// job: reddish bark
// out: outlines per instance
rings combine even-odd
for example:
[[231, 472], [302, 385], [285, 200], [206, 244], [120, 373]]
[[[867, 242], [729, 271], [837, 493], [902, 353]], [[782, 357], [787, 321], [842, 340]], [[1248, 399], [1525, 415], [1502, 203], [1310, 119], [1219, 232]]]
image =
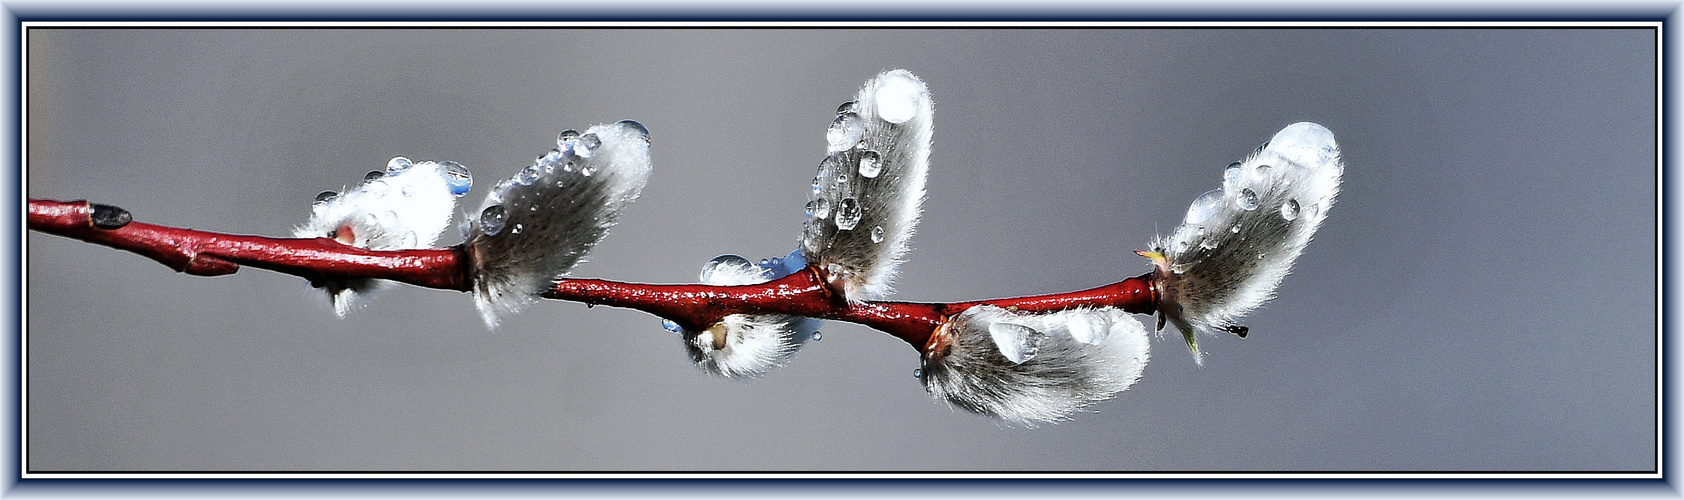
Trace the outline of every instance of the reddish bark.
[[[788, 314], [857, 323], [889, 333], [923, 352], [941, 348], [943, 339], [931, 337], [951, 317], [971, 307], [985, 304], [1031, 312], [1048, 312], [1077, 307], [1114, 307], [1137, 314], [1155, 313], [1155, 291], [1151, 273], [1084, 291], [953, 303], [926, 303], [882, 301], [848, 302], [829, 284], [824, 271], [811, 266], [794, 274], [762, 284], [737, 286], [636, 284], [592, 279], [562, 279], [543, 297], [635, 309], [661, 316], [693, 330], [704, 329], [729, 314]], [[78, 201], [66, 202], [30, 199], [27, 226], [35, 230], [127, 250], [153, 259], [178, 271], [201, 276], [232, 274], [241, 264], [294, 275], [316, 282], [337, 278], [381, 278], [432, 288], [465, 291], [471, 290], [468, 268], [460, 248], [378, 251], [349, 246], [327, 238], [304, 239], [235, 235], [133, 222], [123, 209]]]

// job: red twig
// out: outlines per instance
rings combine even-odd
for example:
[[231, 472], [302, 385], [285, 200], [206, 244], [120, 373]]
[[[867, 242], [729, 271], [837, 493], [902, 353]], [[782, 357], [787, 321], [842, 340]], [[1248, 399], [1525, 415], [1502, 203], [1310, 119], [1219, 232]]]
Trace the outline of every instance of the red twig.
[[[689, 329], [704, 329], [730, 314], [788, 314], [858, 323], [889, 333], [925, 353], [942, 346], [942, 338], [933, 335], [953, 316], [973, 306], [986, 304], [1032, 312], [1046, 312], [1078, 307], [1116, 307], [1132, 313], [1150, 314], [1155, 311], [1156, 290], [1150, 273], [1096, 288], [1075, 292], [953, 303], [877, 302], [848, 302], [829, 284], [827, 273], [813, 266], [789, 276], [758, 285], [733, 286], [634, 284], [592, 279], [563, 279], [542, 295], [548, 298], [636, 309], [667, 318]], [[30, 199], [27, 225], [30, 229], [127, 250], [153, 259], [178, 271], [205, 277], [234, 273], [242, 264], [303, 277], [313, 282], [341, 278], [381, 278], [432, 288], [466, 291], [471, 290], [468, 268], [460, 248], [388, 251], [376, 251], [345, 245], [328, 238], [305, 239], [234, 235], [132, 222], [128, 213], [119, 208], [79, 201], [66, 202]]]

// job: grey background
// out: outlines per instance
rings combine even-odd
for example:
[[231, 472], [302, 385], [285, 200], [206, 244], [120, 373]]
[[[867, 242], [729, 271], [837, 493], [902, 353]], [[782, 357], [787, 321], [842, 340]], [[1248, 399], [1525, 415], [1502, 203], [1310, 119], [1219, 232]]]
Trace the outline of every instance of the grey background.
[[27, 234], [27, 457], [29, 470], [633, 470], [1574, 471], [1656, 468], [1656, 31], [1648, 29], [736, 30], [30, 30], [27, 34], [28, 196], [114, 203], [147, 222], [282, 237], [305, 218], [313, 195], [351, 183], [395, 155], [464, 162], [476, 175], [466, 206], [549, 147], [560, 130], [633, 117], [652, 129], [656, 172], [639, 200], [575, 275], [647, 282], [693, 282], [701, 263], [720, 253], [779, 257], [793, 248], [832, 110], [878, 71], [905, 67], [927, 80], [937, 104], [929, 199], [896, 299], [942, 301], [1077, 290], [1140, 274], [1150, 265], [1129, 252], [1176, 225], [1193, 197], [1219, 184], [1221, 170], [1292, 121], [1318, 121], [1336, 133], [1348, 164], [1342, 196], [1277, 298], [1247, 320], [1252, 337], [1206, 339], [1207, 363], [1197, 367], [1174, 334], [1159, 339], [1140, 383], [1071, 422], [1031, 429], [1009, 427], [934, 402], [912, 376], [918, 355], [901, 341], [856, 325], [832, 323], [785, 368], [746, 384], [701, 375], [655, 317], [628, 310], [547, 301], [487, 332], [463, 293], [401, 287], [341, 321], [300, 278], [253, 269], [216, 279], [184, 276], [136, 255], [33, 232]]

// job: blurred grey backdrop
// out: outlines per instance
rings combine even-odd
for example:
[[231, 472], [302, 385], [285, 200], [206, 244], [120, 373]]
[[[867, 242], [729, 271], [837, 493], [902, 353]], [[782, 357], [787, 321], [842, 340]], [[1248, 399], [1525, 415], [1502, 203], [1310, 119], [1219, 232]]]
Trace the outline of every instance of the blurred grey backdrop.
[[1292, 121], [1317, 121], [1335, 132], [1348, 164], [1340, 201], [1275, 300], [1249, 318], [1250, 338], [1207, 338], [1205, 366], [1196, 366], [1174, 333], [1159, 339], [1140, 383], [1071, 422], [1024, 430], [949, 408], [926, 395], [912, 374], [918, 354], [899, 340], [856, 325], [832, 323], [781, 371], [745, 384], [698, 373], [657, 318], [635, 311], [547, 301], [487, 332], [465, 294], [403, 286], [342, 321], [302, 279], [250, 268], [218, 279], [184, 276], [137, 255], [34, 232], [27, 234], [27, 459], [30, 471], [202, 470], [937, 471], [1636, 471], [1656, 468], [1656, 31], [1652, 29], [899, 29], [699, 30], [545, 29], [31, 29], [27, 34], [27, 196], [118, 204], [145, 222], [281, 237], [306, 218], [314, 194], [353, 183], [394, 155], [464, 162], [476, 175], [466, 206], [550, 147], [559, 130], [634, 117], [652, 129], [656, 171], [647, 189], [575, 275], [647, 282], [693, 282], [701, 264], [719, 253], [777, 257], [793, 249], [832, 111], [878, 71], [905, 67], [927, 81], [937, 104], [929, 198], [896, 299], [946, 301], [1084, 289], [1148, 271], [1150, 263], [1130, 253], [1177, 224], [1192, 198], [1219, 185], [1221, 171]]

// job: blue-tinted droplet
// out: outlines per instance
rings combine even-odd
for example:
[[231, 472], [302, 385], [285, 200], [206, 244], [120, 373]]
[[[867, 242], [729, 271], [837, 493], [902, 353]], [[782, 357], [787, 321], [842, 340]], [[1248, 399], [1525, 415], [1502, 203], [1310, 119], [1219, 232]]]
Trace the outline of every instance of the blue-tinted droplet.
[[1243, 188], [1240, 193], [1236, 198], [1236, 204], [1244, 210], [1248, 211], [1255, 210], [1259, 205], [1259, 197], [1254, 191], [1249, 188]]
[[495, 236], [503, 229], [507, 221], [507, 211], [500, 205], [492, 205], [483, 210], [480, 217], [480, 222], [481, 231], [488, 236]]
[[913, 370], [913, 376], [916, 378], [922, 378], [923, 374], [923, 370], [920, 368]]
[[678, 324], [670, 320], [662, 319], [662, 328], [669, 332], [676, 333], [680, 332], [682, 329]]
[[515, 179], [519, 184], [529, 186], [533, 184], [538, 180], [542, 173], [539, 167], [535, 165], [529, 165], [521, 170]]
[[464, 195], [472, 188], [472, 177], [468, 168], [459, 163], [452, 161], [445, 161], [440, 164], [441, 173], [445, 177], [447, 187], [453, 195], [460, 196]]
[[814, 331], [811, 336], [811, 340], [816, 342], [822, 340], [822, 332]]

